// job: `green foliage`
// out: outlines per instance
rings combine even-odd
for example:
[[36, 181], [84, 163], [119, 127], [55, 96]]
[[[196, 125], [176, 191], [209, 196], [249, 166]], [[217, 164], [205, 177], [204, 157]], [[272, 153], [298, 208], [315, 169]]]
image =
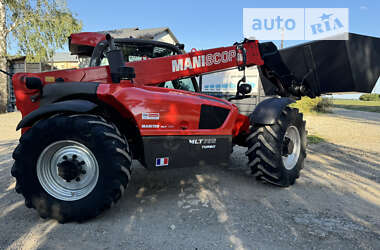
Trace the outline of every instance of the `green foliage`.
[[290, 106], [296, 108], [297, 108], [303, 113], [310, 113], [314, 112], [325, 113], [331, 112], [332, 104], [332, 103], [331, 99], [327, 98], [318, 97], [316, 98], [302, 97], [301, 100], [300, 100]]
[[375, 93], [371, 94], [364, 94], [359, 97], [360, 100], [363, 101], [380, 101], [380, 94], [376, 94]]
[[307, 139], [308, 144], [316, 144], [321, 142], [325, 142], [325, 140], [321, 137], [314, 135], [309, 135], [308, 134]]
[[314, 109], [315, 109], [316, 112], [324, 113], [328, 113], [331, 112], [332, 104], [332, 99], [330, 98], [320, 98], [319, 102], [317, 104]]
[[13, 35], [7, 39], [19, 48], [19, 53], [25, 54], [28, 61], [42, 61], [51, 58], [55, 50], [62, 47], [67, 41], [67, 37], [72, 33], [79, 32], [82, 27], [82, 23], [76, 19], [67, 7], [65, 1], [47, 0], [6, 0], [6, 21], [8, 33]]

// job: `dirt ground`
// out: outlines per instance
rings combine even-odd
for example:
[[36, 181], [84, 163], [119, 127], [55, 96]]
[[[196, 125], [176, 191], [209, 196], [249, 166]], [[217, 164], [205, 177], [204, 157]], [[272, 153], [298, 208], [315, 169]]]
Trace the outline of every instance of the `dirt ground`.
[[16, 145], [19, 134], [14, 129], [20, 117], [19, 113], [0, 115], [0, 249], [295, 249], [380, 249], [380, 114], [337, 109], [331, 115], [306, 116], [309, 134], [321, 136], [328, 141], [308, 146], [307, 161], [299, 179], [294, 186], [287, 188], [279, 188], [257, 182], [247, 173], [245, 149], [236, 147], [228, 166], [205, 166], [186, 169], [149, 172], [137, 166], [131, 185], [118, 204], [101, 216], [85, 223], [58, 224], [56, 221], [40, 219], [34, 210], [25, 208], [22, 196], [14, 192], [15, 182], [10, 175], [12, 162], [11, 153]]

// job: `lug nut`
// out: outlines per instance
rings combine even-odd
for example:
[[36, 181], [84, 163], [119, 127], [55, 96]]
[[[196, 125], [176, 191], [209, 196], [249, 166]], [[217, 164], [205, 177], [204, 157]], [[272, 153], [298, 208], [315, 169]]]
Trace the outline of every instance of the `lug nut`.
[[85, 165], [85, 163], [86, 162], [82, 161], [81, 160], [80, 165]]
[[81, 180], [79, 179], [81, 178], [77, 177], [76, 180], [78, 182]]
[[72, 159], [76, 159], [77, 157], [78, 156], [74, 154], [73, 156], [72, 154]]
[[85, 170], [81, 170], [81, 174], [86, 174], [86, 171]]
[[64, 160], [67, 160], [67, 156], [65, 154], [63, 157]]

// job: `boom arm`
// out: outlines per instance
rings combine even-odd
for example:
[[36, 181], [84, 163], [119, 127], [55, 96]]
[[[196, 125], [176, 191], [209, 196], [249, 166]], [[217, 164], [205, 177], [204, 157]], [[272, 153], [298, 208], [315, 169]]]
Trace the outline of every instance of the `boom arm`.
[[306, 43], [279, 51], [273, 43], [258, 43], [258, 41], [246, 40], [242, 43], [237, 43], [232, 46], [192, 52], [185, 54], [128, 63], [127, 65], [134, 68], [136, 73], [135, 84], [146, 85], [155, 85], [162, 82], [235, 68], [242, 69], [246, 66], [259, 65], [260, 75], [265, 92], [272, 95], [300, 97], [306, 95], [312, 97], [327, 93], [350, 92], [371, 92], [380, 74], [380, 38], [364, 36], [350, 33], [347, 41], [341, 40], [335, 41], [323, 40]]
[[306, 88], [289, 71], [282, 61], [276, 46], [272, 43], [264, 43], [260, 44], [255, 40], [245, 40], [241, 43], [236, 43], [232, 46], [211, 49], [199, 51], [167, 57], [157, 58], [134, 62], [127, 63], [127, 66], [133, 67], [136, 73], [135, 84], [140, 85], [156, 85], [160, 83], [186, 77], [188, 77], [220, 71], [236, 68], [243, 69], [247, 66], [258, 65], [270, 80], [278, 89], [277, 94], [283, 96], [299, 96], [306, 95]]
[[134, 62], [127, 63], [127, 66], [135, 68], [136, 76], [134, 82], [138, 85], [155, 85], [162, 82], [209, 73], [245, 66], [262, 65], [264, 64], [259, 51], [258, 41], [251, 41], [247, 40], [246, 42], [232, 46], [198, 51], [166, 57], [157, 58]]

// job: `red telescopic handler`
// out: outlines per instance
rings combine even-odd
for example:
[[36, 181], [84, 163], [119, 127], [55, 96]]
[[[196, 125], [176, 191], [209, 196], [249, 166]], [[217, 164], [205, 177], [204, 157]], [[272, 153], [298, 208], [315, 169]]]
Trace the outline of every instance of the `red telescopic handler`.
[[[87, 32], [70, 35], [69, 47], [72, 54], [89, 58], [86, 68], [36, 73], [16, 73], [12, 78], [17, 107], [23, 117], [17, 127], [22, 133], [19, 143], [13, 154], [14, 162], [11, 173], [17, 180], [16, 191], [24, 196], [26, 207], [36, 209], [42, 218], [54, 218], [60, 222], [83, 221], [98, 215], [119, 200], [131, 179], [132, 171], [132, 160], [138, 160], [146, 169], [163, 169], [196, 166], [202, 164], [213, 164], [228, 163], [233, 145], [247, 147], [248, 164], [254, 178], [282, 187], [287, 187], [295, 183], [303, 167], [306, 154], [306, 134], [304, 117], [297, 109], [287, 106], [303, 96], [316, 97], [327, 93], [348, 92], [371, 92], [380, 74], [380, 39], [349, 33], [349, 40], [319, 40], [280, 50], [272, 42], [260, 43], [255, 40], [245, 40], [230, 46], [186, 53], [182, 44], [175, 45], [154, 41], [129, 38], [115, 38], [103, 33]], [[257, 65], [265, 94], [270, 97], [259, 103], [249, 115], [239, 113], [239, 105], [232, 104], [232, 100], [251, 98], [251, 86], [245, 82], [245, 74], [237, 83], [236, 94], [221, 99], [202, 93], [197, 81], [198, 76], [236, 68], [241, 71]]]

